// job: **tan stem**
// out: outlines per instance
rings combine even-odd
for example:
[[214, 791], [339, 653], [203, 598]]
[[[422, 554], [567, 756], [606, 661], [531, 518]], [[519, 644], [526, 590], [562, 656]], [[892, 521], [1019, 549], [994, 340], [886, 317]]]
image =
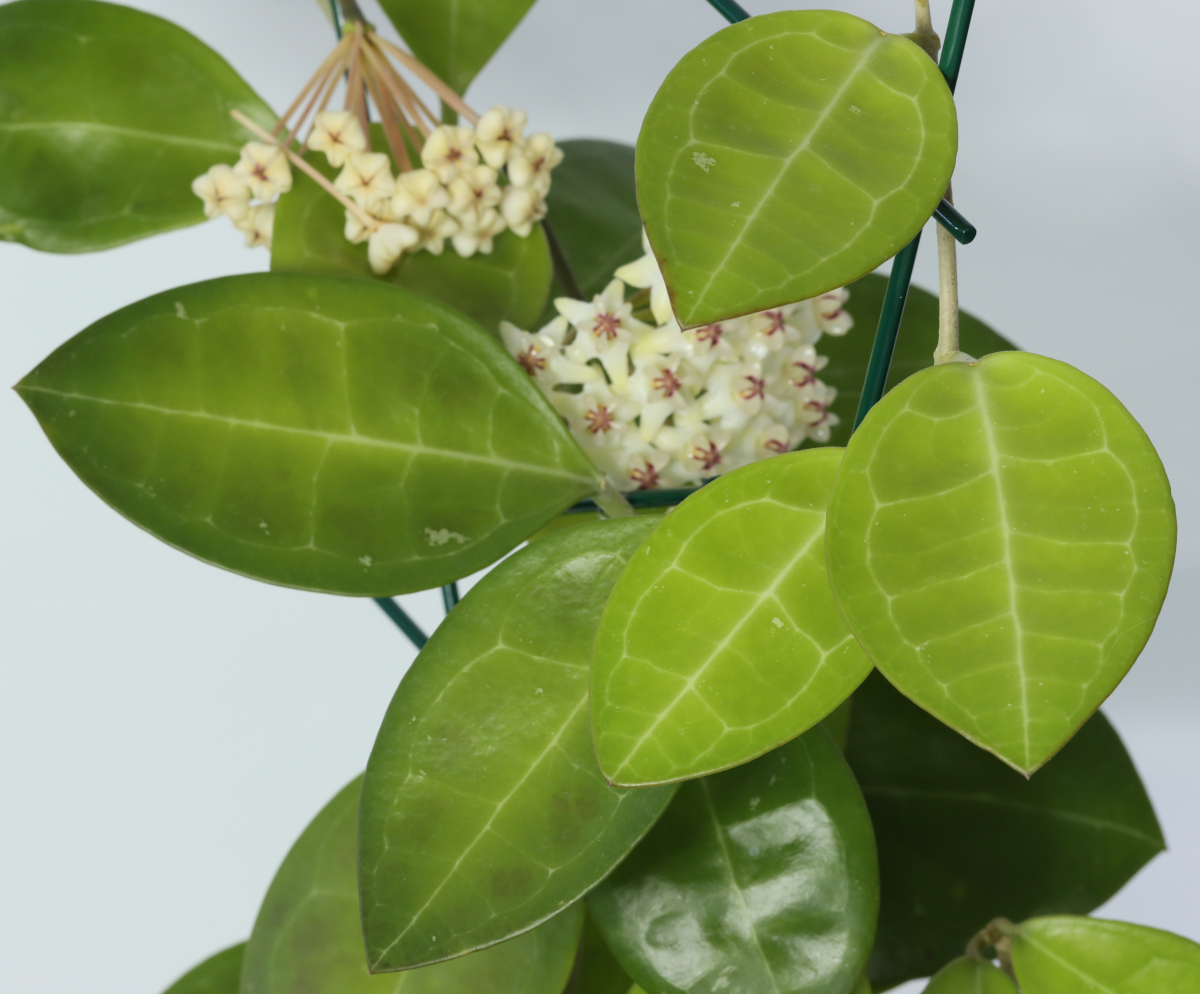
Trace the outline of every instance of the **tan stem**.
[[349, 43], [349, 38], [342, 38], [334, 48], [283, 115], [279, 119], [273, 130], [274, 134], [278, 135], [284, 128], [287, 122], [315, 86], [320, 87], [334, 69], [335, 63], [340, 63], [344, 56]]
[[437, 96], [469, 121], [473, 125], [478, 123], [479, 115], [465, 103], [460, 96], [422, 63], [407, 52], [382, 38], [375, 36], [375, 42], [392, 55], [406, 68], [433, 89]]
[[916, 33], [921, 34], [934, 34], [933, 30], [929, 0], [914, 0], [915, 6], [916, 28]]
[[[290, 146], [292, 140], [298, 140], [298, 136], [304, 125], [314, 110], [318, 113], [324, 109], [341, 73], [345, 67], [345, 59], [346, 53], [343, 49], [342, 56], [333, 66], [319, 88], [313, 92], [310, 99], [297, 119], [289, 129], [283, 140], [285, 144]], [[278, 128], [273, 133], [278, 134]]]
[[[935, 366], [960, 359], [963, 355], [960, 350], [960, 331], [957, 263], [957, 244], [953, 235], [938, 223], [937, 237], [939, 276], [939, 339], [934, 354]], [[948, 186], [945, 199], [952, 204], [952, 188]]]
[[380, 119], [393, 159], [401, 171], [410, 171], [412, 167], [402, 135], [397, 125], [398, 110], [394, 99], [378, 76], [379, 67], [376, 65], [371, 47], [366, 45], [363, 50], [365, 63], [364, 73], [368, 89], [379, 111]]

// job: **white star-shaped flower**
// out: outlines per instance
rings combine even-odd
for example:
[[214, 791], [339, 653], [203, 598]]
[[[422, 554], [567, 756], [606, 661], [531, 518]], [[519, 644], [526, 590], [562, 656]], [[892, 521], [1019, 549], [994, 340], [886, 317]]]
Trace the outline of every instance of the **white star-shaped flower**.
[[292, 186], [291, 170], [286, 156], [282, 149], [275, 145], [262, 142], [250, 141], [242, 147], [239, 162], [232, 168], [248, 184], [254, 197], [261, 200], [271, 200], [278, 194], [289, 191]]
[[475, 128], [475, 143], [485, 162], [494, 169], [499, 170], [505, 166], [513, 149], [522, 143], [522, 133], [527, 122], [527, 116], [524, 111], [509, 109], [502, 106], [496, 106], [487, 111], [480, 119]]
[[452, 125], [443, 125], [434, 129], [427, 138], [421, 152], [422, 165], [433, 171], [444, 184], [449, 184], [456, 176], [478, 164], [479, 156], [474, 144], [476, 135], [470, 127]]
[[673, 319], [673, 311], [663, 275], [657, 261], [652, 252], [648, 238], [643, 228], [642, 237], [644, 255], [633, 262], [623, 266], [616, 270], [615, 276], [630, 286], [642, 289], [649, 288], [651, 310], [657, 323], [661, 325]]
[[539, 196], [544, 197], [549, 190], [551, 181], [550, 172], [563, 160], [564, 152], [556, 146], [552, 137], [545, 133], [536, 133], [528, 138], [522, 145], [513, 149], [510, 154], [508, 162], [508, 175], [514, 186], [533, 189]]
[[317, 115], [307, 140], [307, 147], [315, 151], [324, 152], [330, 165], [334, 167], [342, 167], [351, 155], [367, 151], [367, 142], [357, 115], [350, 111], [324, 110]]
[[219, 164], [213, 166], [204, 174], [194, 180], [192, 184], [192, 191], [203, 200], [205, 213], [210, 219], [224, 215], [228, 216], [236, 223], [242, 221], [248, 213], [251, 193], [249, 184], [227, 164]]
[[420, 236], [417, 230], [408, 225], [395, 222], [388, 222], [380, 225], [368, 238], [368, 261], [373, 272], [380, 275], [389, 271], [404, 252], [418, 244]]
[[395, 181], [391, 172], [391, 162], [385, 153], [360, 152], [351, 154], [334, 182], [335, 187], [343, 192], [369, 213], [383, 212], [395, 191]]

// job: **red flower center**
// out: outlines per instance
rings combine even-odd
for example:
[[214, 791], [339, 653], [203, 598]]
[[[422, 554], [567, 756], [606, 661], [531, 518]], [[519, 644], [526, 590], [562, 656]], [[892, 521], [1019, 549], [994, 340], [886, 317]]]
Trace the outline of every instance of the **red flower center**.
[[739, 391], [739, 395], [746, 401], [751, 401], [757, 398], [763, 398], [765, 395], [765, 379], [752, 376], [745, 376], [744, 379], [751, 385]]
[[697, 462], [702, 463], [703, 470], [707, 471], [712, 469], [721, 462], [721, 455], [715, 442], [710, 442], [707, 447], [701, 446], [694, 446], [691, 451], [690, 457]]
[[663, 369], [658, 377], [652, 381], [652, 385], [656, 390], [661, 390], [666, 397], [671, 398], [681, 387], [681, 381], [677, 375], [670, 369]]
[[611, 341], [617, 337], [621, 322], [619, 317], [611, 314], [601, 313], [596, 317], [592, 332], [597, 339], [603, 337]]
[[584, 416], [588, 423], [588, 431], [594, 434], [606, 432], [614, 427], [615, 421], [614, 410], [604, 405], [600, 405], [596, 408], [585, 412]]
[[530, 376], [535, 376], [538, 370], [544, 370], [547, 366], [547, 360], [538, 354], [536, 346], [531, 345], [517, 356], [517, 360]]
[[630, 472], [630, 478], [638, 484], [638, 490], [646, 490], [651, 489], [657, 485], [659, 481], [659, 475], [657, 470], [652, 463], [646, 461], [643, 468], [635, 469]]

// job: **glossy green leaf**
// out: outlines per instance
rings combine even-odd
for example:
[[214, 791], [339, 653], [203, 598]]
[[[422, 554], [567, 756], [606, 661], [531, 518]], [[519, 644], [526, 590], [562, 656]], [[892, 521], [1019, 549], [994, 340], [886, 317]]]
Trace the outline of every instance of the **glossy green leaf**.
[[628, 994], [633, 982], [607, 945], [606, 941], [589, 913], [586, 917], [571, 994]]
[[871, 943], [879, 900], [874, 841], [866, 807], [851, 772], [828, 733], [818, 728], [739, 769], [684, 783], [661, 820], [624, 863], [588, 897], [589, 908], [625, 968], [649, 994], [847, 994], [863, 969]]
[[1016, 987], [1008, 976], [993, 964], [969, 957], [959, 957], [937, 973], [925, 989], [923, 994], [1018, 994]]
[[414, 54], [444, 81], [461, 94], [515, 28], [533, 4], [534, 0], [380, 0], [380, 4]]
[[241, 145], [251, 137], [228, 114], [235, 108], [268, 128], [275, 122], [272, 112], [220, 56], [175, 24], [133, 8], [88, 0], [22, 0], [0, 6], [0, 240], [16, 241], [44, 251], [81, 252], [101, 249], [205, 220], [200, 200], [191, 192], [191, 181], [216, 163], [237, 161]]
[[532, 382], [495, 341], [462, 316], [427, 299], [394, 287], [343, 279], [255, 273], [170, 290], [113, 313], [62, 345], [16, 388], [71, 468], [109, 504], [153, 535], [205, 561], [269, 582], [328, 592], [376, 596], [430, 588], [469, 574], [498, 559], [570, 504], [598, 488], [597, 473]]
[[637, 144], [637, 186], [645, 224], [681, 323], [687, 328], [808, 298], [858, 279], [895, 254], [920, 230], [945, 192], [957, 153], [957, 122], [953, 98], [936, 64], [916, 45], [849, 14], [823, 9], [762, 14], [721, 30], [690, 51], [668, 75], [649, 108]]
[[582, 897], [624, 857], [660, 815], [673, 789], [619, 790], [606, 784], [592, 752], [587, 706], [591, 648], [606, 595], [632, 553], [658, 521], [651, 516], [577, 526], [539, 540], [493, 569], [448, 615], [405, 676], [387, 712], [368, 765], [362, 800], [360, 854], [363, 917], [369, 958], [374, 970], [403, 969], [455, 956], [517, 935]]
[[727, 769], [759, 756], [811, 727], [843, 702], [873, 667], [838, 611], [827, 582], [824, 551], [825, 508], [844, 449], [818, 448], [757, 462], [723, 476], [688, 498], [667, 517], [627, 566], [606, 606], [594, 650], [592, 684], [593, 733], [600, 766], [611, 782], [633, 786], [675, 781]]
[[267, 892], [246, 951], [240, 994], [501, 994], [560, 994], [572, 970], [584, 917], [581, 903], [571, 906], [542, 925], [510, 941], [473, 954], [395, 976], [368, 974], [360, 921], [357, 876], [357, 815], [361, 778], [356, 778], [319, 813], [290, 850]]
[[[831, 429], [830, 444], [845, 446], [849, 440], [860, 399], [888, 280], [885, 276], [871, 273], [849, 286], [850, 298], [845, 307], [855, 321], [854, 328], [844, 336], [824, 335], [816, 346], [818, 353], [828, 357], [829, 363], [820, 373], [820, 379], [837, 389], [837, 396], [830, 409], [841, 421]], [[938, 337], [938, 296], [913, 285], [909, 293], [887, 382], [889, 390], [914, 373], [933, 365], [933, 353]], [[1017, 346], [969, 313], [960, 312], [961, 350], [973, 356], [982, 356], [1001, 351], [1017, 350]]]
[[610, 141], [579, 139], [559, 143], [565, 158], [554, 170], [551, 190], [547, 198], [548, 214], [567, 260], [586, 299], [602, 291], [612, 279], [616, 269], [640, 257], [643, 253], [641, 240], [642, 228], [635, 191], [634, 147]]
[[163, 994], [239, 994], [239, 985], [244, 954], [247, 946], [244, 942], [228, 948], [212, 956], [192, 969], [170, 986]]
[[917, 373], [885, 396], [851, 439], [831, 497], [827, 549], [833, 591], [857, 638], [884, 674], [916, 703], [1022, 772], [1033, 772], [1056, 752], [1123, 678], [1149, 637], [1167, 590], [1175, 547], [1175, 515], [1165, 471], [1144, 431], [1109, 391], [1081, 372], [1055, 359], [1004, 351], [974, 363], [951, 363]]
[[[390, 272], [381, 277], [372, 273], [368, 262], [366, 244], [353, 245], [344, 238], [345, 211], [339, 203], [311, 179], [295, 169], [292, 190], [279, 198], [275, 217], [271, 261], [272, 271], [348, 276], [405, 287], [457, 309], [496, 335], [500, 320], [507, 320], [523, 328], [533, 327], [545, 307], [550, 291], [552, 264], [544, 233], [539, 225], [524, 239], [509, 230], [496, 237], [492, 253], [461, 258], [448, 243], [440, 257], [425, 251], [405, 255]], [[330, 179], [338, 173], [320, 155], [310, 154], [307, 158]]]
[[838, 746], [844, 753], [847, 745], [852, 711], [852, 698], [848, 698], [822, 720], [822, 724]]
[[872, 994], [871, 986], [867, 976], [865, 973], [859, 977], [853, 990], [852, 994]]
[[1193, 994], [1200, 989], [1200, 944], [1168, 932], [1135, 924], [1069, 916], [1035, 918], [1020, 925], [1012, 942], [1013, 965], [1023, 994]]
[[854, 694], [846, 756], [866, 798], [878, 840], [882, 901], [870, 975], [883, 990], [910, 978], [927, 976], [961, 953], [971, 937], [999, 914], [1015, 920], [1047, 912], [1084, 913], [1102, 905], [1165, 846], [1151, 803], [1120, 738], [1101, 713], [1094, 715], [1053, 759], [1030, 780], [974, 746], [902, 696], [876, 672]]

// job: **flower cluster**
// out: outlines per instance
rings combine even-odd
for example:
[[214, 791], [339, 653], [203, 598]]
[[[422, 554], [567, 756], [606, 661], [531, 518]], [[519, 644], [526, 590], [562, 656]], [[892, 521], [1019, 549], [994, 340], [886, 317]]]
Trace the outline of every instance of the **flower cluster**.
[[247, 246], [271, 246], [276, 199], [292, 187], [292, 175], [285, 152], [276, 145], [251, 140], [242, 147], [239, 160], [235, 165], [217, 164], [192, 182], [192, 191], [203, 200], [206, 215], [211, 218], [228, 216], [238, 230], [244, 233]]
[[[591, 303], [561, 297], [554, 302], [560, 315], [536, 333], [525, 332], [504, 321], [500, 327], [505, 346], [542, 389], [594, 463], [623, 490], [688, 486], [795, 447], [807, 439], [826, 443], [838, 418], [828, 410], [837, 393], [816, 376], [828, 362], [814, 350], [822, 334], [844, 335], [854, 323], [842, 306], [850, 295], [842, 288], [808, 300], [684, 332], [676, 323], [659, 267], [644, 239], [646, 256], [617, 270], [615, 279]], [[626, 287], [642, 290], [626, 300]]]

